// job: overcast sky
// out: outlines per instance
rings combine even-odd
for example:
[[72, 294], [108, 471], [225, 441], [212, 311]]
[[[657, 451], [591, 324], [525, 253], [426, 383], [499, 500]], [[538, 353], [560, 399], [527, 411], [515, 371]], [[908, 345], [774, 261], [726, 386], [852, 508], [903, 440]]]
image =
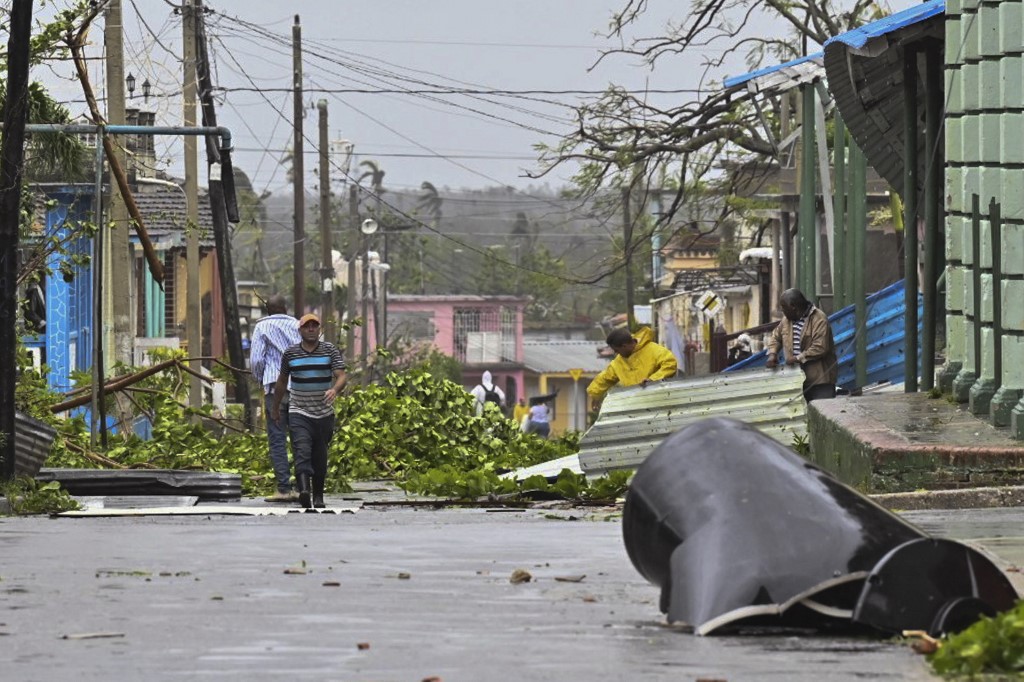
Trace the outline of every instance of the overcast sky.
[[[250, 175], [257, 190], [285, 193], [290, 191], [280, 159], [292, 142], [292, 60], [290, 44], [295, 13], [300, 17], [304, 50], [305, 119], [307, 192], [315, 184], [317, 111], [309, 108], [320, 98], [328, 100], [331, 140], [351, 140], [358, 160], [373, 159], [386, 171], [385, 186], [416, 191], [424, 180], [440, 187], [475, 188], [498, 185], [527, 186], [526, 170], [536, 169], [534, 143], [553, 142], [572, 125], [568, 105], [587, 97], [579, 91], [600, 91], [612, 82], [632, 89], [688, 90], [699, 86], [702, 70], [695, 58], [667, 63], [653, 71], [624, 56], [611, 57], [592, 69], [601, 49], [612, 43], [599, 36], [623, 0], [519, 0], [500, 2], [481, 0], [371, 0], [360, 2], [317, 0], [284, 3], [261, 0], [208, 0], [214, 82], [228, 90], [220, 94], [219, 124], [231, 128], [237, 150], [235, 163]], [[138, 80], [132, 104], [157, 111], [157, 124], [181, 124], [181, 19], [166, 0], [124, 0], [126, 69]], [[48, 73], [44, 68], [34, 71], [76, 115], [86, 111], [79, 85], [67, 78], [72, 67], [65, 62]], [[662, 24], [687, 3], [653, 1], [640, 31], [647, 35], [662, 35]], [[180, 175], [180, 141], [158, 137], [157, 148], [166, 170]], [[521, 93], [509, 95], [398, 94], [379, 90], [442, 90], [454, 88]], [[103, 95], [102, 60], [93, 61], [94, 88]], [[695, 95], [683, 91], [677, 95], [656, 95], [662, 102], [691, 100]], [[141, 82], [152, 82], [154, 96], [142, 103]], [[568, 171], [546, 179], [555, 188], [565, 183]], [[747, 70], [735, 61], [723, 71], [729, 76]], [[102, 45], [101, 21], [91, 35], [98, 47]], [[319, 92], [315, 90], [370, 90], [379, 92]]]

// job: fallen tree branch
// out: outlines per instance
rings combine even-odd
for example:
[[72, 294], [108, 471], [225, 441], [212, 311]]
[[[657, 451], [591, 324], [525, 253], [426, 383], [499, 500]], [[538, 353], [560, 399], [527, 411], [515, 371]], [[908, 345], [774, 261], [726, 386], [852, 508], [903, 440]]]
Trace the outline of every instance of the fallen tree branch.
[[[144, 252], [152, 276], [163, 291], [164, 267], [148, 234], [140, 211], [136, 203], [125, 172], [118, 158], [112, 137], [102, 133], [103, 145], [107, 161], [112, 175], [116, 181], [123, 200], [132, 218], [134, 228]], [[100, 111], [89, 77], [87, 62], [83, 51], [91, 22], [105, 7], [105, 3], [96, 3], [95, 7], [83, 19], [82, 25], [77, 31], [69, 30], [65, 36], [65, 41], [70, 49], [78, 78], [81, 83], [86, 101], [89, 107], [94, 124], [104, 126], [106, 122]]]

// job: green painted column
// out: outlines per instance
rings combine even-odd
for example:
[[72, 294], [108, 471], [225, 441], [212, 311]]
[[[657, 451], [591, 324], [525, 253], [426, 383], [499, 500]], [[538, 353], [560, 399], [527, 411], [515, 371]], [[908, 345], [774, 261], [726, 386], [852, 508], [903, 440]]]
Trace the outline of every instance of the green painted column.
[[813, 252], [817, 241], [816, 237], [817, 227], [815, 183], [816, 171], [814, 107], [816, 94], [814, 84], [805, 84], [801, 86], [802, 102], [802, 112], [800, 190], [799, 223], [800, 271], [799, 275], [801, 289], [809, 299], [816, 302], [817, 286], [815, 279], [817, 255]]
[[835, 221], [833, 239], [833, 269], [832, 273], [833, 291], [833, 308], [836, 312], [846, 306], [846, 291], [844, 285], [844, 271], [846, 267], [846, 236], [845, 232], [846, 192], [846, 133], [845, 124], [837, 109], [834, 118], [834, 139], [833, 144], [834, 164], [834, 192], [833, 201]]
[[923, 280], [923, 335], [921, 347], [921, 390], [929, 391], [934, 387], [937, 314], [937, 285], [940, 260], [944, 261], [939, 251], [943, 197], [942, 186], [944, 178], [943, 154], [939, 144], [939, 136], [943, 123], [943, 90], [942, 75], [943, 61], [941, 52], [934, 46], [930, 46], [926, 53], [926, 102], [925, 147], [926, 151], [924, 257]]
[[866, 158], [855, 142], [851, 141], [850, 149], [849, 168], [851, 179], [851, 187], [848, 199], [850, 207], [850, 219], [848, 225], [850, 240], [852, 285], [850, 291], [850, 296], [855, 307], [855, 369], [856, 385], [858, 389], [867, 384], [867, 318], [865, 284], [865, 263], [867, 216]]
[[904, 79], [904, 180], [903, 184], [904, 266], [905, 277], [904, 290], [905, 317], [904, 334], [904, 362], [905, 392], [913, 393], [918, 391], [918, 310], [917, 305], [919, 285], [918, 280], [918, 233], [917, 229], [918, 169], [918, 117], [917, 94], [918, 87], [917, 52], [913, 46], [905, 46], [904, 51], [903, 75]]
[[970, 269], [972, 298], [970, 309], [965, 311], [965, 316], [969, 321], [969, 325], [965, 325], [965, 329], [969, 329], [971, 333], [966, 340], [970, 341], [966, 360], [953, 381], [953, 395], [956, 401], [962, 403], [969, 401], [971, 388], [980, 375], [981, 353], [981, 267], [980, 248], [981, 218], [980, 197], [976, 193], [971, 196], [971, 211], [970, 228], [971, 232]]

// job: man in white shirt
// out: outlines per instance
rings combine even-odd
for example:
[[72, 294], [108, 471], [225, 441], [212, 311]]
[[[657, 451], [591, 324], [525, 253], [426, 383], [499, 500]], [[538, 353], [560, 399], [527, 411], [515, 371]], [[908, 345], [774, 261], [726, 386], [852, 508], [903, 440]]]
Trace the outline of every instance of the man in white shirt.
[[274, 469], [277, 488], [276, 492], [265, 500], [273, 502], [288, 502], [297, 500], [298, 496], [292, 486], [287, 444], [288, 425], [287, 416], [287, 402], [282, 407], [282, 416], [279, 424], [269, 418], [273, 399], [273, 391], [280, 372], [282, 355], [285, 350], [301, 341], [296, 318], [287, 314], [286, 300], [283, 296], [275, 295], [269, 298], [266, 305], [268, 315], [257, 321], [252, 332], [250, 351], [250, 366], [253, 377], [263, 386], [264, 406], [270, 458]]

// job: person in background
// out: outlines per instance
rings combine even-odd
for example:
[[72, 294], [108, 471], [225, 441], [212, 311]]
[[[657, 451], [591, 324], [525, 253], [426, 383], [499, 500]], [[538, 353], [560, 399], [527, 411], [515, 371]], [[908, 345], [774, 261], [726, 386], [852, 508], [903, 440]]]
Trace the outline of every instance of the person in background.
[[520, 398], [514, 408], [513, 413], [513, 420], [518, 425], [522, 426], [523, 419], [529, 415], [530, 411], [529, 405], [527, 406], [524, 398]]
[[666, 348], [652, 341], [652, 330], [647, 327], [640, 327], [634, 335], [625, 328], [614, 329], [607, 337], [606, 342], [616, 354], [609, 366], [596, 376], [587, 388], [588, 393], [594, 400], [601, 400], [612, 386], [619, 384], [623, 386], [646, 385], [650, 382], [674, 377], [677, 371], [677, 361], [674, 355]]
[[496, 404], [499, 408], [503, 408], [505, 403], [505, 394], [493, 381], [490, 371], [484, 371], [481, 377], [481, 382], [469, 392], [476, 398], [476, 413], [478, 416], [483, 414], [484, 403], [490, 402]]
[[550, 434], [550, 410], [548, 406], [545, 402], [540, 402], [529, 407], [529, 420], [526, 432], [535, 434], [543, 438], [548, 438]]
[[315, 314], [306, 314], [297, 322], [302, 341], [284, 351], [280, 372], [275, 388], [271, 416], [276, 422], [281, 420], [280, 406], [290, 382], [289, 424], [299, 491], [299, 502], [305, 508], [325, 508], [324, 493], [328, 461], [328, 449], [334, 432], [335, 420], [334, 401], [346, 383], [346, 367], [340, 350], [332, 344], [320, 339], [320, 320]]
[[752, 356], [752, 340], [748, 334], [742, 333], [736, 339], [733, 345], [729, 350], [728, 357], [728, 365], [733, 365]]
[[280, 295], [272, 295], [265, 304], [268, 315], [255, 322], [250, 341], [250, 367], [253, 378], [261, 384], [263, 391], [269, 453], [276, 480], [276, 492], [265, 500], [269, 502], [286, 502], [298, 500], [298, 495], [293, 489], [289, 464], [287, 436], [288, 428], [288, 403], [286, 398], [282, 406], [280, 423], [270, 419], [274, 387], [278, 379], [284, 350], [299, 343], [301, 339], [298, 328], [298, 320], [287, 313], [286, 299]]
[[826, 314], [807, 300], [799, 289], [788, 289], [781, 294], [780, 303], [784, 316], [773, 332], [768, 343], [766, 367], [773, 368], [777, 366], [779, 349], [784, 350], [786, 365], [799, 365], [804, 373], [803, 396], [807, 402], [819, 399], [827, 399], [836, 397], [836, 383], [838, 376], [838, 364], [834, 346], [833, 334]]

